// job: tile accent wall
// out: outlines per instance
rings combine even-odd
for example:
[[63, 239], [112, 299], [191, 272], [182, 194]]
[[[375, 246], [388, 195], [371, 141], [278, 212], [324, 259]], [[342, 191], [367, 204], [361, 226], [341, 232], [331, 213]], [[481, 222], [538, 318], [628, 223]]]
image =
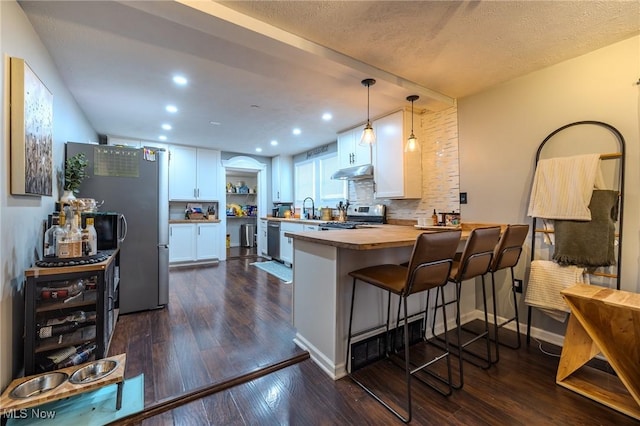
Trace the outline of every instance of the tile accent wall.
[[416, 220], [421, 217], [430, 218], [434, 209], [438, 212], [460, 212], [459, 199], [458, 125], [457, 120], [457, 106], [438, 112], [426, 112], [421, 116], [419, 121], [420, 125], [413, 128], [421, 145], [423, 178], [422, 198], [418, 200], [381, 200], [373, 198], [373, 180], [349, 181], [349, 199], [351, 203], [382, 203], [387, 205], [387, 215], [389, 219]]

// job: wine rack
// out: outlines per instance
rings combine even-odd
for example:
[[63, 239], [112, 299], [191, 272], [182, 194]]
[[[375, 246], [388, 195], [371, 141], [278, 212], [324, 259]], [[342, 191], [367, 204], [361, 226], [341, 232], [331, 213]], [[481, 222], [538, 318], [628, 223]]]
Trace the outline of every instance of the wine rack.
[[106, 358], [118, 315], [119, 249], [107, 252], [107, 259], [98, 263], [58, 267], [34, 267], [26, 270], [24, 353], [25, 375], [30, 375], [60, 368], [89, 359]]

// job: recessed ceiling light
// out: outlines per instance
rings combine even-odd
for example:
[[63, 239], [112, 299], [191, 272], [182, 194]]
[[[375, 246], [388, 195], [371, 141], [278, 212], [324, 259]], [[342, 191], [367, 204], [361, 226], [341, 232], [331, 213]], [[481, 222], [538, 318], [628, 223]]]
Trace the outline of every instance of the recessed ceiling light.
[[166, 111], [171, 113], [175, 113], [179, 110], [178, 109], [176, 106], [172, 105], [167, 105], [165, 109], [166, 109]]
[[175, 84], [183, 86], [187, 84], [188, 80], [183, 76], [179, 75], [175, 75], [173, 78], [173, 80]]
[[277, 140], [273, 140], [269, 143], [273, 146], [277, 146], [278, 145], [278, 141]]
[[254, 151], [258, 152], [262, 152], [262, 148], [258, 148], [260, 147], [256, 148], [256, 150]]
[[222, 124], [221, 123], [216, 121], [210, 121], [210, 125], [218, 126]]
[[160, 135], [158, 138], [159, 140], [166, 141], [167, 139], [168, 138], [164, 135]]
[[171, 124], [165, 123], [161, 125], [162, 129], [167, 130], [171, 130], [172, 128]]
[[327, 112], [322, 115], [322, 119], [326, 121], [330, 121], [332, 118], [332, 114]]
[[299, 135], [301, 134], [301, 130], [298, 128], [294, 128], [292, 131], [293, 134], [295, 135]]

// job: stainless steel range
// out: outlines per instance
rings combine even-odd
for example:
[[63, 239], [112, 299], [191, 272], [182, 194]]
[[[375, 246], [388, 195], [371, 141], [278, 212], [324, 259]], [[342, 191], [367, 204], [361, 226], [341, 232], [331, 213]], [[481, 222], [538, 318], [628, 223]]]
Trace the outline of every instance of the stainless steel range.
[[347, 212], [346, 221], [332, 221], [319, 224], [320, 230], [330, 230], [351, 229], [355, 229], [367, 224], [382, 224], [386, 223], [386, 206], [382, 204], [368, 205], [360, 204], [362, 205], [355, 204], [353, 205], [348, 205]]

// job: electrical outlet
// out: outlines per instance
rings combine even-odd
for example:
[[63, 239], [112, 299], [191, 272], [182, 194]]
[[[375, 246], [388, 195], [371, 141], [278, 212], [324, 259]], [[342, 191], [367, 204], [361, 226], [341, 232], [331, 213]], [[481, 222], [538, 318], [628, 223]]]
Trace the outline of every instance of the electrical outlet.
[[460, 192], [459, 199], [460, 204], [467, 204], [467, 192]]
[[518, 293], [522, 293], [523, 289], [523, 281], [520, 279], [514, 279], [514, 283], [513, 284], [516, 292]]

